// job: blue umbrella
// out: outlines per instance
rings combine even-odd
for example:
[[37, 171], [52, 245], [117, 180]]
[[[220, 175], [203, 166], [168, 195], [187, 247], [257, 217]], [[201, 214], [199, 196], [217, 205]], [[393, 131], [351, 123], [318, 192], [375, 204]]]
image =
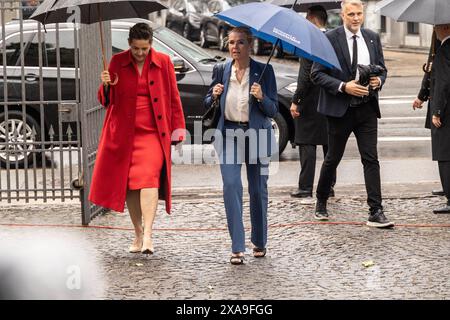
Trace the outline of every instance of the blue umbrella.
[[273, 44], [282, 46], [283, 50], [319, 63], [327, 67], [341, 69], [339, 61], [331, 44], [325, 34], [313, 24], [294, 11], [289, 9], [267, 3], [255, 2], [233, 7], [229, 9], [216, 14], [217, 17], [235, 26], [245, 26], [249, 27], [254, 35]]

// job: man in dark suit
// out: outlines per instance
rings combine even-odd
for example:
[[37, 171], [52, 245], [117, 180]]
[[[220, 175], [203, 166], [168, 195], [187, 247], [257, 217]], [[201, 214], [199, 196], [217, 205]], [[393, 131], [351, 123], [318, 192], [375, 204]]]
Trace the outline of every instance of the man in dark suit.
[[[353, 132], [356, 138], [364, 169], [364, 175], [370, 210], [367, 225], [375, 227], [390, 227], [394, 225], [384, 216], [382, 204], [380, 172], [377, 151], [377, 118], [381, 118], [378, 100], [378, 91], [385, 81], [387, 74], [380, 39], [378, 35], [372, 31], [360, 28], [364, 20], [363, 3], [359, 0], [343, 0], [341, 15], [344, 25], [328, 32], [327, 35], [338, 57], [342, 70], [330, 69], [314, 62], [311, 76], [314, 83], [321, 87], [318, 107], [318, 111], [326, 115], [328, 123], [329, 149], [323, 164], [317, 189], [317, 200], [315, 214], [315, 218], [319, 220], [328, 220], [328, 214], [326, 206], [335, 171], [342, 158], [349, 135]], [[368, 87], [363, 86], [358, 83], [359, 77], [358, 65], [370, 65], [377, 65], [383, 68], [383, 72], [378, 76], [371, 76]]]
[[[320, 88], [312, 83], [311, 78], [311, 70], [313, 62], [305, 58], [301, 58], [300, 64], [297, 87], [296, 91], [292, 99], [291, 109], [290, 107], [291, 114], [294, 119], [295, 129], [295, 142], [299, 147], [300, 164], [301, 168], [298, 185], [298, 189], [291, 194], [291, 196], [301, 198], [312, 197], [312, 193], [315, 173], [316, 161], [316, 153], [317, 145], [323, 145], [324, 158], [328, 150], [328, 140], [326, 118], [325, 116], [317, 112], [317, 107]], [[327, 12], [321, 5], [309, 7], [306, 18], [324, 32], [327, 21]], [[333, 183], [330, 192], [330, 196], [334, 196]]]
[[441, 46], [438, 50], [434, 59], [431, 75], [431, 88], [430, 101], [432, 120], [431, 132], [432, 144], [432, 152], [433, 160], [438, 162], [440, 177], [442, 185], [447, 201], [444, 207], [433, 210], [434, 213], [450, 213], [450, 127], [449, 123], [450, 115], [450, 24], [435, 26], [436, 38], [441, 41]]
[[[413, 110], [420, 109], [423, 107], [423, 103], [429, 100], [430, 95], [431, 73], [429, 69], [433, 62], [435, 54], [441, 46], [441, 42], [436, 38], [436, 34], [434, 32], [431, 46], [427, 65], [425, 67], [425, 71], [420, 90], [417, 97], [413, 102]], [[431, 121], [430, 102], [428, 102], [427, 109], [425, 124], [425, 128], [431, 129]], [[434, 195], [444, 196], [445, 194], [443, 190], [433, 190], [432, 193]]]

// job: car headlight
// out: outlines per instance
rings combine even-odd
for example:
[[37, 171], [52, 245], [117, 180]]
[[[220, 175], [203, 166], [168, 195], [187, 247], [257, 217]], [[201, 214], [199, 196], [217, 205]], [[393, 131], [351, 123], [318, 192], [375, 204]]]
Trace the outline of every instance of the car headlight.
[[297, 82], [294, 82], [285, 87], [285, 89], [294, 94], [297, 89]]

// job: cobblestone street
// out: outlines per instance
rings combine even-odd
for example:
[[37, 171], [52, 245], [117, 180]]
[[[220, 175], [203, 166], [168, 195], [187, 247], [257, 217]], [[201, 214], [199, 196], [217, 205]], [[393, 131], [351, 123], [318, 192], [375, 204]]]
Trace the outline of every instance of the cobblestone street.
[[[80, 208], [78, 203], [27, 205], [26, 210], [20, 205], [3, 205], [0, 209], [0, 232], [3, 245], [29, 238], [37, 241], [44, 236], [63, 242], [65, 237], [75, 239], [79, 250], [96, 262], [98, 276], [104, 280], [104, 291], [95, 294], [94, 298], [119, 299], [416, 299], [450, 299], [449, 265], [450, 247], [450, 215], [433, 215], [430, 209], [444, 203], [439, 197], [419, 197], [405, 193], [400, 197], [387, 197], [384, 202], [387, 216], [397, 224], [393, 230], [377, 230], [365, 226], [367, 215], [364, 193], [361, 191], [339, 195], [329, 204], [331, 219], [329, 223], [316, 223], [312, 216], [314, 204], [303, 204], [283, 193], [270, 197], [268, 256], [263, 259], [254, 259], [251, 254], [251, 242], [247, 243], [246, 265], [233, 267], [228, 261], [230, 254], [230, 244], [221, 194], [217, 193], [207, 198], [174, 199], [172, 217], [165, 214], [162, 205], [159, 210], [154, 232], [155, 254], [149, 257], [127, 253], [133, 234], [128, 214], [110, 213], [96, 218], [89, 228], [80, 228]], [[244, 204], [245, 226], [249, 226], [248, 207]]]

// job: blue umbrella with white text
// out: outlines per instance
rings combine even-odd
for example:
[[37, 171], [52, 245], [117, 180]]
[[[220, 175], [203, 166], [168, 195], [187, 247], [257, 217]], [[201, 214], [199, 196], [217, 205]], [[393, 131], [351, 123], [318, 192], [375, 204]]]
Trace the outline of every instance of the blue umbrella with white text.
[[[313, 24], [292, 10], [266, 3], [254, 2], [233, 7], [229, 9], [216, 14], [217, 17], [235, 26], [245, 26], [249, 27], [254, 35], [264, 40], [272, 43], [276, 46], [281, 44], [283, 50], [298, 56], [303, 57], [321, 64], [327, 67], [341, 70], [340, 64], [333, 47], [324, 33]], [[273, 51], [268, 62], [268, 64], [273, 53]]]

